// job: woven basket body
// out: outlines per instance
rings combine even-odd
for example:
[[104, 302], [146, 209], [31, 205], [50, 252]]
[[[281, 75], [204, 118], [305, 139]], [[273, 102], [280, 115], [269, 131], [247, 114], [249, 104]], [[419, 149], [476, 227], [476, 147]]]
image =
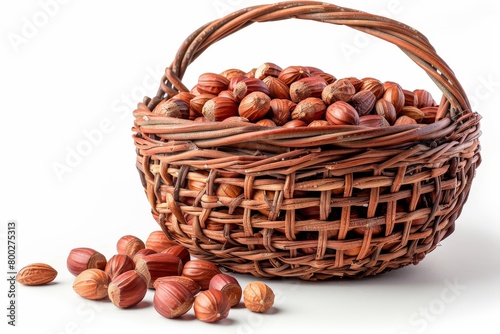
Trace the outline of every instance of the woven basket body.
[[[235, 272], [252, 274], [258, 277], [297, 277], [308, 281], [336, 277], [366, 277], [419, 262], [451, 233], [467, 199], [476, 168], [480, 163], [479, 126], [480, 116], [472, 111], [462, 88], [452, 72], [423, 35], [408, 26], [389, 19], [324, 3], [306, 1], [280, 3], [246, 8], [203, 26], [186, 39], [173, 62], [166, 70], [156, 98], [146, 98], [135, 111], [134, 136], [137, 153], [137, 167], [154, 217], [168, 237], [187, 247], [195, 257], [212, 261]], [[244, 123], [201, 123], [156, 115], [151, 111], [161, 100], [187, 90], [181, 79], [188, 65], [213, 43], [255, 22], [273, 21], [290, 18], [304, 19], [349, 26], [397, 45], [432, 78], [443, 93], [435, 123], [369, 128], [357, 126], [328, 126], [320, 128], [270, 128]], [[241, 186], [244, 192], [235, 198], [216, 194], [216, 189], [224, 184]], [[192, 190], [187, 184], [193, 181], [204, 182], [201, 189]], [[310, 219], [307, 212], [315, 212], [316, 216]]]

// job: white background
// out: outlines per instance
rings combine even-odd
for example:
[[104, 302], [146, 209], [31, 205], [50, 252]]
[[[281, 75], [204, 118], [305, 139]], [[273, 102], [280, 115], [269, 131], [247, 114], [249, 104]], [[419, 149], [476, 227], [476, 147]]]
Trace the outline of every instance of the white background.
[[[340, 333], [440, 333], [463, 332], [488, 327], [497, 333], [500, 308], [500, 244], [498, 150], [500, 77], [498, 41], [500, 6], [496, 1], [408, 1], [404, 0], [358, 1], [338, 0], [336, 4], [393, 17], [416, 28], [426, 35], [457, 75], [477, 111], [483, 116], [481, 138], [483, 163], [478, 169], [469, 200], [457, 222], [456, 232], [420, 264], [361, 281], [302, 282], [277, 280], [268, 282], [278, 296], [271, 314], [255, 315], [242, 308], [232, 309], [227, 320], [213, 326], [194, 320], [192, 310], [181, 320], [167, 320], [154, 311], [151, 290], [140, 307], [121, 311], [108, 302], [91, 302], [78, 297], [71, 289], [73, 277], [66, 271], [65, 262], [70, 249], [81, 246], [93, 247], [109, 257], [115, 253], [115, 243], [121, 235], [133, 234], [145, 239], [157, 226], [152, 218], [135, 166], [135, 149], [131, 136], [132, 110], [144, 94], [154, 95], [163, 70], [173, 59], [178, 48], [187, 36], [201, 25], [237, 9], [266, 1], [217, 0], [71, 1], [2, 1], [0, 11], [1, 77], [1, 191], [0, 214], [2, 243], [1, 268], [6, 271], [6, 223], [10, 218], [18, 221], [18, 268], [33, 262], [47, 262], [60, 272], [54, 284], [42, 287], [17, 287], [17, 329], [6, 325], [7, 286], [4, 278], [0, 294], [2, 333], [7, 326], [10, 333], [103, 333], [110, 328], [122, 333], [152, 332], [187, 333], [274, 333], [317, 329]], [[439, 99], [439, 93], [428, 77], [394, 46], [363, 36], [348, 28], [315, 23], [288, 20], [276, 23], [256, 24], [214, 45], [189, 67], [184, 82], [191, 87], [199, 74], [209, 71], [216, 72], [233, 67], [249, 70], [268, 60], [281, 65], [313, 65], [338, 76], [367, 76], [396, 81], [408, 89], [427, 88]], [[89, 147], [87, 155], [68, 164], [72, 151], [88, 143], [86, 134], [101, 131], [102, 137]], [[69, 167], [64, 174], [56, 173], [54, 165]], [[243, 286], [253, 277], [237, 275]]]

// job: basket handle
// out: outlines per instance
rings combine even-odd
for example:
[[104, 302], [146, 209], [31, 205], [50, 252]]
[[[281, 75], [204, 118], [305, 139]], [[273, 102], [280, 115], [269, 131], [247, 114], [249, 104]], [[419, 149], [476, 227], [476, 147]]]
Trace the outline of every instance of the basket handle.
[[464, 91], [451, 69], [438, 55], [425, 36], [416, 30], [400, 22], [384, 17], [360, 11], [322, 2], [310, 1], [288, 1], [265, 5], [258, 5], [242, 9], [204, 25], [191, 34], [184, 42], [178, 51], [174, 60], [171, 65], [167, 67], [161, 81], [156, 97], [145, 102], [151, 109], [166, 96], [172, 96], [181, 91], [188, 91], [181, 80], [188, 66], [210, 46], [216, 42], [256, 22], [267, 22], [294, 18], [347, 26], [387, 41], [397, 46], [411, 59], [426, 72], [443, 93], [443, 98], [436, 116], [436, 120], [446, 117], [448, 110], [450, 119], [455, 120], [466, 114], [472, 113], [470, 104]]

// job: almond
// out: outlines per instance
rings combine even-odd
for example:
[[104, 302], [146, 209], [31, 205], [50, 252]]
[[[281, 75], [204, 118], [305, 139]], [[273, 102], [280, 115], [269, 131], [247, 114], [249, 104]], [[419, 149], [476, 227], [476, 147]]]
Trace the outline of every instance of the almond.
[[25, 285], [30, 285], [32, 286], [37, 285], [41, 285], [49, 283], [55, 279], [57, 275], [57, 271], [49, 265], [42, 263], [33, 263], [22, 268], [18, 273], [16, 279], [18, 283]]

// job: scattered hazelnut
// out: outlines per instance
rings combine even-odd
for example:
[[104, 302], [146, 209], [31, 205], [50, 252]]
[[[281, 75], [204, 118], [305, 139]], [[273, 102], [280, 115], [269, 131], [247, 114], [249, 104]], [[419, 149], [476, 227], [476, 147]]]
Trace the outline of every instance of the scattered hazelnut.
[[104, 270], [107, 262], [105, 256], [99, 252], [95, 250], [90, 248], [81, 247], [72, 249], [69, 254], [67, 260], [67, 267], [70, 272], [75, 276], [79, 275], [83, 271], [87, 269], [95, 268], [99, 269]]
[[83, 271], [77, 275], [74, 281], [73, 286], [74, 291], [80, 296], [87, 299], [96, 300], [102, 299], [108, 296], [108, 287], [110, 279], [109, 275], [101, 269], [91, 268]]
[[182, 263], [184, 264], [190, 260], [190, 254], [188, 249], [182, 245], [178, 244], [180, 245], [173, 245], [167, 248], [160, 253], [163, 253], [170, 254], [175, 256], [181, 259]]
[[227, 317], [229, 313], [231, 306], [228, 297], [223, 292], [216, 290], [205, 290], [196, 296], [194, 300], [194, 311], [196, 318], [204, 322], [212, 323], [223, 319]]
[[194, 296], [188, 288], [181, 283], [172, 281], [168, 282], [164, 281], [157, 285], [153, 300], [153, 306], [158, 313], [167, 318], [177, 318], [188, 312], [191, 308], [194, 300]]
[[157, 278], [165, 276], [180, 275], [182, 271], [183, 264], [180, 258], [171, 254], [161, 253], [152, 254], [144, 256], [136, 262], [136, 266], [135, 268], [140, 275], [142, 275], [145, 280], [148, 284], [148, 288], [154, 288], [154, 283]]
[[146, 240], [145, 245], [147, 249], [149, 249], [153, 250], [158, 253], [171, 246], [177, 244], [176, 242], [169, 239], [167, 237], [163, 231], [159, 230], [150, 233]]
[[108, 289], [108, 294], [109, 298], [114, 305], [120, 308], [128, 308], [136, 305], [143, 300], [146, 294], [148, 287], [142, 276], [136, 270], [129, 270], [115, 277], [110, 283]]
[[124, 254], [133, 257], [140, 249], [144, 249], [145, 245], [143, 241], [137, 237], [136, 237], [132, 235], [125, 235], [118, 240], [116, 248], [117, 248], [117, 253], [120, 254]]
[[275, 296], [271, 288], [264, 283], [257, 281], [248, 284], [245, 288], [243, 292], [243, 297], [245, 306], [252, 312], [262, 313], [266, 311], [273, 306]]
[[199, 284], [202, 290], [207, 290], [209, 286], [210, 281], [213, 277], [221, 272], [219, 268], [213, 263], [209, 261], [198, 259], [194, 259], [187, 262], [184, 266], [182, 270], [182, 276], [184, 276], [192, 279]]
[[110, 276], [111, 280], [122, 273], [127, 271], [135, 269], [135, 264], [133, 260], [128, 255], [120, 254], [116, 254], [109, 259], [104, 270], [109, 276]]
[[154, 281], [154, 288], [156, 289], [158, 285], [164, 282], [176, 282], [182, 284], [191, 291], [192, 294], [195, 295], [199, 292], [201, 291], [201, 286], [192, 279], [184, 276], [179, 276], [175, 275], [177, 276], [168, 276], [160, 277]]
[[221, 273], [214, 276], [210, 281], [209, 286], [209, 290], [211, 289], [218, 290], [226, 294], [229, 300], [231, 307], [237, 306], [241, 299], [242, 293], [242, 289], [236, 278], [227, 274]]

